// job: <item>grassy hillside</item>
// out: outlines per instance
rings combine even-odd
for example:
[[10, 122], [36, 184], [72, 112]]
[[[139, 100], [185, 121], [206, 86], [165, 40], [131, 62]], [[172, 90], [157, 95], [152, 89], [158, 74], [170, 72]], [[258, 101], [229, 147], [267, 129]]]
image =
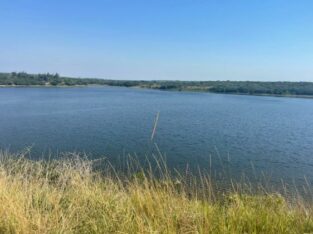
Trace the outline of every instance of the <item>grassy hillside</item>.
[[225, 93], [239, 94], [262, 95], [303, 96], [313, 96], [313, 82], [263, 82], [241, 81], [159, 81], [132, 81], [118, 80], [96, 79], [83, 78], [85, 79], [76, 78], [62, 77], [57, 74], [29, 74], [22, 72], [18, 73], [12, 72], [14, 73], [0, 73], [0, 85], [10, 86], [13, 85], [22, 85], [26, 86], [30, 85], [51, 86], [62, 86], [85, 85], [104, 85], [130, 87], [138, 87], [163, 90], [190, 91]]
[[22, 155], [18, 157], [1, 152], [0, 163], [0, 233], [224, 233], [308, 233], [313, 232], [313, 212], [311, 203], [304, 203], [299, 199], [293, 202], [288, 201], [278, 194], [247, 194], [241, 191], [233, 190], [227, 193], [217, 195], [212, 189], [212, 184], [208, 178], [203, 177], [201, 185], [191, 189], [183, 178], [174, 179], [165, 172], [157, 178], [151, 173], [140, 172], [120, 178], [108, 163], [101, 175], [92, 169], [93, 162], [73, 156], [65, 159], [47, 162], [26, 160]]

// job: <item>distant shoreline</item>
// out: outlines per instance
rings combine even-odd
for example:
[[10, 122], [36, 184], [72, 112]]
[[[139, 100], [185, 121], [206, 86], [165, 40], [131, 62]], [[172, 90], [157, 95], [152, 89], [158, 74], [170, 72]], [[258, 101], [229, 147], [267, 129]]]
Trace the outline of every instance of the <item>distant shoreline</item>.
[[0, 85], [0, 89], [3, 88], [77, 88], [98, 87], [113, 87], [128, 88], [139, 89], [154, 90], [172, 92], [178, 92], [199, 93], [204, 93], [219, 94], [234, 95], [251, 96], [272, 97], [296, 98], [298, 98], [313, 99], [313, 95], [293, 95], [281, 94], [283, 95], [275, 94], [257, 94], [243, 93], [219, 92], [210, 91], [198, 90], [189, 90], [165, 89], [153, 88], [137, 86], [132, 86], [128, 87], [126, 86], [103, 85], [92, 84], [93, 85]]
[[91, 85], [0, 85], [0, 88], [68, 88], [85, 87], [108, 87], [108, 85], [98, 85], [95, 84]]
[[262, 96], [285, 97], [302, 98], [313, 98], [313, 82], [271, 82], [249, 81], [189, 81], [167, 80], [117, 80], [93, 78], [76, 78], [60, 76], [58, 73], [54, 74], [47, 73], [43, 74], [30, 74], [23, 72], [13, 72], [11, 73], [0, 73], [0, 87], [44, 87], [48, 88], [55, 87], [65, 88], [84, 87], [97, 86], [95, 87], [106, 86], [151, 89], [165, 91], [203, 92], [225, 94], [241, 95]]

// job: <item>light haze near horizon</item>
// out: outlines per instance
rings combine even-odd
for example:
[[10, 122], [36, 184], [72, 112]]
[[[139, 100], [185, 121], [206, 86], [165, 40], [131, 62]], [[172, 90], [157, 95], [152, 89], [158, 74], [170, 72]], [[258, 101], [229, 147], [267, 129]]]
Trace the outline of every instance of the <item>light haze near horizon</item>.
[[65, 76], [119, 79], [154, 80], [238, 80], [281, 81], [313, 81], [313, 1], [307, 0], [296, 1], [292, 0], [264, 0], [260, 1], [242, 0], [231, 1], [177, 0], [140, 1], [100, 0], [89, 1], [59, 0], [0, 0], [0, 72], [23, 71], [31, 73], [59, 73]]

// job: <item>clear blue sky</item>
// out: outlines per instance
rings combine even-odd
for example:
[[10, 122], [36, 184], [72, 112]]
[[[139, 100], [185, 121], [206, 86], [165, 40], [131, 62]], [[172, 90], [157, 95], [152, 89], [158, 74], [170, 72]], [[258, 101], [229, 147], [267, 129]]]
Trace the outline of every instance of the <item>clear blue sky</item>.
[[212, 1], [206, 0], [87, 0], [0, 0], [0, 72], [23, 71], [32, 73], [45, 72], [57, 72], [62, 75], [119, 79], [148, 79], [211, 80], [276, 80], [313, 81], [313, 0], [216, 0]]

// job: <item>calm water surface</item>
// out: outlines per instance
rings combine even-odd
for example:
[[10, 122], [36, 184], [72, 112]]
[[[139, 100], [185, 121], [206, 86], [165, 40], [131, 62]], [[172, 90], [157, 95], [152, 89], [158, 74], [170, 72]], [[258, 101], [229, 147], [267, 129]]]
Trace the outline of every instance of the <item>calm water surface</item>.
[[[243, 173], [250, 175], [263, 172], [275, 180], [279, 179], [301, 181], [305, 175], [309, 180], [313, 179], [313, 99], [305, 99], [229, 95], [202, 93], [170, 92], [151, 90], [105, 87], [92, 87], [88, 88], [0, 88], [0, 147], [15, 152], [32, 145], [32, 157], [39, 157], [50, 152], [78, 151], [87, 153], [90, 157], [95, 158], [106, 156], [113, 160], [128, 154], [137, 154], [139, 158], [156, 151], [155, 143], [166, 156], [170, 167], [183, 168], [188, 164], [192, 167], [199, 166], [204, 169], [212, 169], [221, 170], [225, 167], [235, 175]], [[161, 112], [154, 140], [150, 140], [155, 118], [157, 112]]]

